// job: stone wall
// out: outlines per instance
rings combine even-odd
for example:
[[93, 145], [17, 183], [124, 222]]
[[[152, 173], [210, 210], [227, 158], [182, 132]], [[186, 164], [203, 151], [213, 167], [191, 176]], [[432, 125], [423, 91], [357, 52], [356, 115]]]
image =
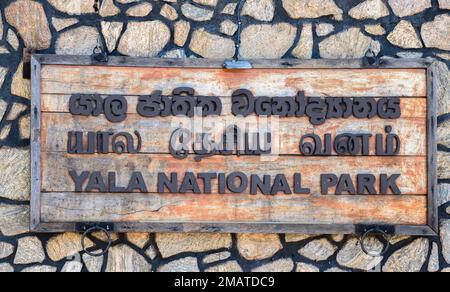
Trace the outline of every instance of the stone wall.
[[[169, 0], [163, 1], [141, 0], [105, 0], [99, 16], [93, 12], [94, 0], [0, 0], [0, 271], [248, 271], [356, 271], [380, 268], [384, 271], [450, 271], [450, 109], [448, 68], [450, 57], [450, 0], [247, 0], [243, 9], [242, 58], [360, 58], [370, 49], [380, 56], [399, 58], [424, 57], [436, 58], [441, 61], [439, 115], [439, 190], [440, 238], [420, 238], [396, 237], [391, 240], [393, 247], [385, 257], [373, 258], [362, 254], [357, 238], [350, 236], [264, 235], [198, 234], [114, 234], [114, 244], [108, 255], [95, 259], [81, 252], [80, 234], [37, 235], [28, 233], [29, 203], [29, 142], [30, 82], [22, 78], [22, 57], [25, 48], [52, 54], [91, 54], [99, 39], [112, 55], [122, 55], [173, 58], [228, 58], [234, 56], [237, 30], [236, 0]], [[101, 242], [104, 238], [97, 236], [91, 238], [90, 244]]]

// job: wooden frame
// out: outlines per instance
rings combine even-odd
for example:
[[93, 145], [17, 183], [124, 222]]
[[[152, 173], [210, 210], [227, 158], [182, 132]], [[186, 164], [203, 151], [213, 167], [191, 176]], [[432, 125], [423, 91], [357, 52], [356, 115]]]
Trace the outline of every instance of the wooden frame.
[[[31, 60], [32, 70], [31, 134], [31, 156], [31, 231], [36, 232], [56, 232], [77, 231], [77, 222], [69, 223], [51, 223], [41, 222], [41, 163], [40, 159], [41, 145], [41, 66], [46, 65], [65, 65], [131, 67], [173, 67], [196, 68], [221, 68], [224, 62], [220, 60], [190, 59], [188, 60], [111, 57], [108, 63], [94, 63], [89, 56], [33, 55]], [[436, 114], [437, 104], [437, 92], [438, 88], [435, 81], [438, 74], [434, 63], [426, 59], [406, 59], [402, 60], [394, 59], [382, 59], [376, 67], [366, 66], [364, 60], [253, 60], [252, 64], [254, 68], [289, 68], [310, 69], [329, 68], [344, 69], [381, 68], [397, 69], [401, 68], [422, 69], [427, 69], [428, 138], [428, 225], [420, 226], [409, 226], [395, 225], [395, 234], [417, 236], [434, 236], [438, 234], [438, 215], [436, 201], [437, 171], [437, 149], [436, 140], [437, 118]], [[213, 222], [207, 223], [114, 223], [114, 232], [215, 232], [238, 233], [295, 233], [318, 234], [355, 234], [357, 229], [356, 225], [308, 225], [261, 223], [255, 224], [223, 223], [219, 224]]]

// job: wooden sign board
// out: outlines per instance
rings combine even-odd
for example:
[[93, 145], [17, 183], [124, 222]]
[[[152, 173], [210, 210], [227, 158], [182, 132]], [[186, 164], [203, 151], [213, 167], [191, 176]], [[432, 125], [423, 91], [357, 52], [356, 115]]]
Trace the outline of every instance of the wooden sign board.
[[[253, 61], [253, 69], [237, 70], [222, 69], [223, 61], [143, 59], [112, 57], [108, 63], [93, 63], [89, 57], [74, 57], [35, 55], [32, 60], [32, 230], [44, 232], [75, 231], [80, 223], [112, 223], [116, 232], [196, 232], [350, 234], [357, 232], [358, 226], [391, 226], [397, 235], [436, 235], [437, 215], [434, 196], [436, 183], [436, 99], [434, 91], [435, 66], [427, 60], [384, 60], [377, 66], [365, 66], [362, 60], [337, 61], [325, 60], [301, 61], [297, 60]], [[262, 126], [262, 130], [250, 133], [236, 125], [229, 128], [229, 121]], [[201, 125], [200, 133], [192, 130]], [[236, 140], [228, 144], [229, 136]], [[195, 146], [196, 136], [201, 143]]]

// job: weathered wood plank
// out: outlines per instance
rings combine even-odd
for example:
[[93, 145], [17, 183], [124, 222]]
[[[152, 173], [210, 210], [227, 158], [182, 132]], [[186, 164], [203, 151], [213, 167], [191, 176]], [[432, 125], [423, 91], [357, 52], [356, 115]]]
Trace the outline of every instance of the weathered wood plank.
[[421, 225], [426, 224], [427, 216], [427, 197], [401, 196], [285, 196], [220, 195], [136, 195], [104, 194], [44, 193], [42, 197], [42, 222], [87, 222], [91, 221], [114, 222], [186, 222], [203, 222], [256, 223], [313, 224], [391, 224], [395, 222], [400, 225]]
[[[68, 173], [70, 169], [79, 172], [84, 171], [100, 171], [106, 178], [109, 171], [118, 173], [117, 184], [123, 186], [128, 185], [131, 173], [137, 171], [141, 171], [147, 184], [149, 192], [157, 192], [157, 173], [178, 173], [181, 181], [186, 172], [202, 173], [217, 172], [229, 173], [239, 171], [247, 174], [270, 175], [285, 174], [293, 188], [292, 179], [295, 173], [302, 173], [303, 186], [311, 189], [312, 194], [320, 194], [320, 174], [333, 173], [338, 175], [349, 174], [353, 176], [355, 184], [357, 174], [366, 173], [372, 173], [377, 176], [382, 173], [391, 174], [401, 174], [397, 184], [404, 195], [427, 195], [427, 161], [426, 157], [329, 157], [325, 159], [320, 157], [266, 157], [273, 160], [265, 160], [255, 156], [228, 157], [218, 156], [208, 158], [199, 163], [191, 157], [183, 160], [174, 159], [171, 155], [132, 155], [128, 154], [120, 155], [110, 155], [108, 160], [104, 159], [105, 155], [70, 155], [62, 153], [42, 153], [43, 173], [42, 192], [71, 192], [75, 190], [74, 184]], [[217, 183], [213, 183], [212, 192], [217, 194], [218, 190]], [[203, 186], [200, 180], [199, 184], [203, 190]], [[331, 188], [330, 194], [335, 192]]]
[[[269, 128], [272, 132], [273, 154], [290, 155], [301, 155], [299, 145], [301, 136], [306, 134], [315, 133], [323, 138], [326, 133], [334, 136], [344, 133], [353, 133], [357, 134], [368, 133], [374, 134], [370, 141], [371, 145], [370, 154], [375, 156], [376, 134], [385, 134], [385, 126], [389, 125], [393, 127], [393, 133], [399, 134], [402, 144], [399, 155], [408, 156], [426, 156], [427, 152], [426, 136], [427, 126], [425, 118], [404, 118], [397, 120], [384, 120], [379, 118], [369, 119], [360, 119], [352, 118], [339, 120], [335, 119], [327, 121], [323, 126], [312, 126], [305, 116], [304, 118], [288, 118], [269, 120]], [[74, 131], [93, 132], [110, 130], [116, 133], [123, 132], [133, 133], [136, 129], [143, 138], [142, 153], [169, 153], [169, 146], [172, 134], [181, 124], [188, 126], [185, 119], [177, 117], [157, 118], [145, 118], [131, 113], [123, 123], [110, 123], [103, 116], [95, 117], [72, 116], [71, 114], [57, 113], [42, 113], [42, 119], [43, 128], [42, 133], [43, 151], [58, 152], [67, 152], [68, 131]], [[213, 134], [212, 136], [215, 141], [220, 141], [221, 135], [226, 129], [227, 125], [226, 120], [234, 118], [230, 116], [222, 116], [218, 117], [208, 117], [203, 120], [204, 132]], [[246, 118], [254, 131], [258, 129], [256, 119]]]
[[230, 96], [234, 90], [241, 88], [250, 89], [255, 95], [264, 96], [294, 96], [300, 91], [305, 91], [307, 96], [329, 96], [342, 97], [349, 96], [362, 97], [369, 96], [380, 97], [397, 96], [422, 97], [426, 96], [426, 70], [420, 69], [276, 69], [226, 70], [222, 69], [194, 68], [140, 68], [88, 66], [44, 65], [42, 71], [42, 94], [72, 94], [77, 93], [139, 95], [149, 94], [155, 90], [162, 90], [164, 94], [170, 94], [173, 89], [177, 87], [187, 86], [194, 87], [198, 95]]
[[[406, 97], [401, 99], [401, 118], [426, 118], [427, 101], [425, 98], [415, 97]], [[69, 105], [70, 95], [60, 95], [44, 94], [41, 99], [41, 107], [42, 112], [59, 113], [69, 113]], [[137, 112], [138, 96], [126, 96], [128, 105], [127, 112], [129, 114], [136, 114]], [[232, 115], [232, 102], [230, 97], [220, 97], [222, 102], [223, 107], [222, 114], [223, 116]]]

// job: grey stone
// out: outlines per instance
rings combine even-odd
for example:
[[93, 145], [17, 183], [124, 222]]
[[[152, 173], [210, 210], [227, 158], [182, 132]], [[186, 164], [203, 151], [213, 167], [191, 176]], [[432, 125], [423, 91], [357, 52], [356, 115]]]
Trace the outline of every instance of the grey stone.
[[442, 9], [450, 9], [450, 0], [438, 0], [439, 6]]
[[380, 18], [385, 17], [389, 15], [389, 11], [387, 7], [382, 0], [368, 0], [356, 6], [349, 11], [349, 15], [353, 18], [360, 20], [368, 19], [372, 19], [376, 20]]
[[180, 233], [158, 233], [156, 236], [156, 242], [161, 255], [165, 258], [178, 254], [186, 252], [203, 252], [225, 248], [231, 248], [232, 243], [230, 234], [194, 234], [188, 233], [184, 234]]
[[24, 269], [20, 272], [27, 273], [54, 273], [58, 270], [56, 269], [58, 268], [46, 265], [36, 265], [38, 266], [34, 266], [27, 268]]
[[246, 0], [244, 6], [243, 5], [242, 15], [254, 17], [252, 18], [262, 21], [272, 21], [274, 17], [275, 10], [275, 6], [273, 0]]
[[209, 33], [205, 29], [201, 28], [194, 32], [189, 46], [192, 51], [201, 56], [205, 58], [220, 58], [225, 59], [234, 57], [235, 51], [235, 45], [233, 40]]
[[384, 35], [386, 34], [386, 30], [384, 28], [381, 24], [377, 24], [373, 25], [365, 25], [365, 31], [370, 34], [378, 36]]
[[101, 6], [99, 7], [101, 7], [99, 12], [102, 17], [109, 17], [117, 15], [120, 13], [120, 9], [114, 4], [113, 0], [103, 0]]
[[436, 62], [437, 76], [436, 84], [435, 85], [437, 89], [438, 106], [437, 111], [438, 116], [449, 113], [450, 111], [450, 72], [447, 66], [444, 62]]
[[431, 7], [431, 0], [388, 0], [389, 4], [391, 7], [393, 11], [397, 16], [402, 17], [414, 15], [419, 13]]
[[319, 239], [311, 242], [299, 250], [299, 253], [303, 256], [314, 261], [323, 261], [328, 259], [337, 251], [337, 247], [330, 243], [328, 240], [324, 239]]
[[175, 8], [168, 4], [165, 4], [162, 8], [160, 12], [160, 15], [171, 21], [175, 21], [178, 17], [178, 14]]
[[442, 255], [448, 264], [450, 264], [450, 220], [444, 220], [441, 224], [440, 231], [440, 235], [442, 247]]
[[421, 238], [416, 240], [407, 246], [395, 252], [388, 260], [384, 266], [383, 269], [384, 272], [420, 272], [426, 261], [428, 256], [429, 245], [429, 241], [425, 238]]
[[30, 215], [29, 210], [29, 206], [21, 205], [12, 205], [0, 204], [0, 229], [1, 233], [5, 236], [14, 236], [26, 233], [28, 233], [30, 229], [29, 226], [29, 221]]
[[52, 20], [52, 24], [53, 26], [58, 32], [69, 27], [78, 23], [78, 19], [74, 18], [59, 18], [53, 17]]
[[410, 59], [414, 59], [421, 58], [423, 57], [423, 53], [417, 52], [401, 52], [397, 53], [397, 56], [401, 58]]
[[0, 264], [0, 273], [13, 273], [14, 271], [14, 269], [10, 264], [6, 263], [2, 263], [4, 264]]
[[118, 48], [119, 52], [125, 55], [137, 57], [154, 57], [166, 46], [169, 41], [171, 36], [170, 29], [162, 21], [150, 21], [148, 22], [137, 22], [129, 23], [127, 29], [121, 39]]
[[[360, 242], [360, 240], [356, 238], [351, 238], [346, 244], [338, 253], [336, 258], [338, 263], [342, 266], [349, 268], [368, 271], [371, 270], [380, 264], [384, 257], [373, 257], [368, 255], [363, 252]], [[370, 238], [372, 239], [366, 241], [366, 245], [368, 249], [373, 250], [377, 252], [381, 251], [383, 248], [382, 244], [374, 238]]]
[[[2, 86], [6, 76], [8, 72], [8, 69], [3, 67], [0, 67], [0, 87]], [[1, 117], [2, 117], [1, 107], [0, 109], [0, 113]], [[4, 102], [3, 100], [2, 102]]]
[[86, 26], [82, 26], [72, 30], [66, 31], [59, 35], [56, 44], [56, 53], [63, 55], [91, 55], [98, 42], [99, 34], [97, 30], [93, 27]]
[[449, 51], [450, 49], [450, 15], [448, 14], [437, 15], [433, 22], [428, 22], [422, 25], [421, 32], [422, 38], [424, 42], [426, 47], [432, 48], [436, 48]]
[[144, 17], [150, 14], [153, 9], [153, 7], [151, 3], [144, 2], [134, 6], [130, 7], [126, 12], [127, 15], [133, 17]]
[[242, 58], [262, 58], [277, 59], [283, 57], [292, 46], [296, 36], [297, 28], [287, 23], [279, 23], [274, 25], [267, 24], [261, 25], [252, 25], [245, 28], [242, 32], [241, 39], [242, 39], [241, 54]]
[[229, 261], [206, 269], [205, 272], [223, 273], [242, 272], [244, 271], [237, 261]]
[[334, 25], [333, 24], [325, 23], [318, 23], [320, 24], [316, 24], [316, 32], [317, 36], [322, 37], [326, 36], [332, 33], [335, 29]]
[[438, 170], [438, 179], [446, 179], [450, 178], [450, 155], [444, 152], [438, 152], [437, 162]]
[[438, 203], [437, 203], [439, 207], [449, 202], [450, 202], [450, 184], [439, 184], [437, 187], [437, 191], [438, 197], [437, 199]]
[[331, 268], [327, 270], [326, 269], [325, 273], [347, 273], [348, 271], [338, 268]]
[[214, 7], [217, 5], [218, 1], [219, 0], [192, 0], [196, 3], [203, 5]]
[[158, 272], [199, 272], [198, 263], [197, 264], [197, 259], [193, 257], [187, 257], [178, 260], [172, 261], [166, 264], [165, 264], [158, 268]]
[[231, 3], [227, 4], [224, 8], [221, 13], [223, 14], [234, 15], [236, 13], [237, 3]]
[[3, 259], [8, 257], [14, 253], [15, 247], [11, 244], [4, 242], [0, 242], [0, 259]]
[[328, 59], [338, 59], [361, 58], [365, 56], [369, 49], [373, 49], [372, 50], [377, 56], [380, 51], [381, 47], [380, 43], [365, 35], [361, 32], [359, 28], [354, 27], [344, 31], [340, 33], [329, 37], [319, 44], [320, 57]]
[[203, 259], [203, 263], [208, 264], [224, 260], [228, 259], [231, 255], [231, 253], [229, 252], [219, 252], [221, 253], [217, 253], [205, 256]]
[[1, 12], [0, 14], [0, 39], [2, 38], [3, 34], [4, 27], [3, 26], [3, 18]]
[[181, 6], [181, 10], [184, 16], [192, 20], [200, 22], [211, 20], [213, 18], [214, 12], [213, 10], [206, 9], [195, 6], [189, 3], [186, 3]]
[[0, 165], [0, 197], [20, 201], [26, 201], [30, 200], [30, 160], [30, 149], [14, 148], [4, 148], [0, 148], [0, 161], [3, 161]]
[[297, 45], [292, 52], [292, 55], [297, 58], [302, 59], [311, 59], [313, 54], [313, 48], [314, 44], [313, 39], [313, 35], [312, 24], [308, 23], [307, 23], [303, 25], [303, 30], [302, 28], [301, 36]]
[[292, 272], [294, 268], [294, 263], [291, 258], [288, 258], [284, 259], [280, 259], [270, 263], [266, 264], [263, 265], [254, 269], [252, 269], [252, 272]]
[[[63, 259], [74, 256], [83, 250], [81, 243], [81, 235], [77, 233], [66, 233], [54, 236], [47, 242], [46, 248], [49, 257], [52, 261], [57, 262]], [[88, 248], [93, 246], [93, 242], [87, 239], [86, 242], [86, 247]]]
[[122, 244], [117, 246], [112, 247], [108, 253], [108, 261], [106, 271], [109, 272], [150, 272], [152, 267], [141, 255], [131, 248]]
[[440, 268], [439, 261], [439, 252], [438, 245], [435, 243], [433, 243], [433, 245], [432, 249], [428, 266], [428, 271], [431, 272], [438, 272]]
[[315, 236], [304, 234], [286, 234], [285, 237], [285, 241], [289, 243], [294, 242], [299, 242], [313, 237]]
[[123, 23], [119, 22], [108, 22], [103, 21], [101, 24], [102, 33], [103, 35], [109, 52], [113, 52], [115, 49], [117, 45], [117, 43], [123, 29]]
[[233, 36], [236, 32], [238, 30], [238, 26], [233, 21], [229, 20], [226, 20], [221, 23], [220, 28], [221, 33], [222, 33], [229, 36]]
[[9, 44], [13, 47], [13, 49], [17, 51], [19, 47], [20, 43], [18, 38], [14, 31], [11, 29], [9, 29], [7, 35], [7, 40]]
[[83, 265], [81, 262], [77, 261], [70, 261], [65, 263], [61, 271], [61, 272], [68, 273], [78, 273], [82, 271]]
[[93, 257], [87, 254], [83, 254], [82, 258], [87, 270], [90, 272], [101, 272], [101, 271], [103, 264], [104, 258], [102, 257]]
[[141, 249], [142, 249], [146, 246], [150, 239], [150, 234], [148, 233], [127, 233], [126, 235], [126, 239], [132, 244]]
[[23, 264], [42, 263], [45, 259], [45, 255], [43, 247], [41, 241], [36, 237], [25, 237], [18, 240], [18, 246], [16, 254], [14, 260], [14, 264]]
[[315, 0], [282, 0], [283, 7], [287, 12], [291, 18], [295, 19], [306, 18], [319, 18], [319, 17], [332, 15], [335, 20], [343, 20], [343, 11], [337, 6], [333, 0], [323, 0], [319, 1]]
[[320, 272], [320, 269], [312, 265], [304, 263], [298, 263], [297, 265], [296, 272], [305, 273], [316, 273]]
[[186, 52], [182, 49], [176, 49], [169, 51], [163, 54], [162, 57], [162, 58], [175, 59], [186, 59], [187, 57]]
[[[11, 93], [14, 95], [22, 97], [27, 99], [31, 99], [31, 81], [27, 79], [23, 78], [23, 62], [21, 62], [18, 68], [13, 77], [11, 85]], [[24, 108], [25, 109], [27, 108], [22, 105], [23, 104], [15, 104], [15, 107], [19, 106]]]
[[279, 238], [278, 234], [239, 234], [237, 237], [237, 246], [238, 250], [242, 257], [248, 260], [260, 260], [272, 257], [274, 255], [283, 248]]
[[9, 5], [5, 10], [5, 18], [7, 22], [16, 28], [28, 49], [41, 50], [49, 48], [51, 44], [51, 34], [45, 12], [41, 3], [29, 0], [18, 0]]
[[387, 38], [389, 42], [396, 46], [409, 49], [422, 48], [423, 46], [414, 28], [410, 22], [403, 19], [388, 36]]
[[78, 15], [90, 13], [95, 13], [94, 6], [95, 1], [93, 0], [48, 0], [48, 2], [58, 10], [66, 13], [72, 15]]
[[185, 44], [189, 35], [190, 31], [190, 23], [186, 21], [182, 20], [180, 20], [174, 24], [174, 43], [178, 46], [183, 47]]

